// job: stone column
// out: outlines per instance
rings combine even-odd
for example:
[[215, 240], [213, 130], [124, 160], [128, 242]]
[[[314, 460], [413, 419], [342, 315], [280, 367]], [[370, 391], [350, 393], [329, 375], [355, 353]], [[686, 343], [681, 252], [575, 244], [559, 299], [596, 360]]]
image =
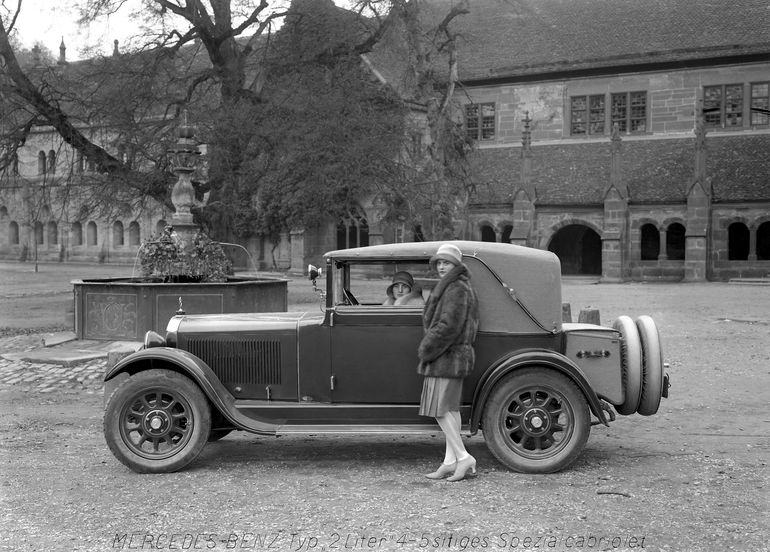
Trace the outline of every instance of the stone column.
[[279, 244], [277, 252], [278, 253], [276, 261], [280, 269], [289, 269], [291, 266], [291, 242], [290, 244], [291, 236], [289, 232], [280, 232]]
[[534, 226], [535, 210], [534, 204], [524, 190], [519, 190], [514, 197], [513, 204], [513, 228], [511, 234], [510, 243], [518, 245], [527, 246], [531, 245], [531, 238]]
[[691, 189], [687, 201], [687, 218], [685, 240], [685, 255], [684, 280], [692, 282], [707, 280], [708, 242], [708, 226], [710, 206], [710, 198], [700, 184], [696, 183]]
[[624, 253], [624, 239], [627, 234], [628, 208], [628, 190], [622, 177], [621, 156], [621, 140], [617, 124], [614, 125], [610, 143], [611, 159], [610, 184], [605, 193], [604, 200], [603, 232], [602, 241], [602, 273], [601, 282], [617, 282], [625, 280]]
[[306, 263], [304, 239], [304, 229], [294, 229], [290, 231], [289, 253], [290, 261], [289, 272], [293, 274], [304, 274]]
[[753, 228], [755, 229], [750, 230], [749, 237], [749, 252], [747, 260], [750, 261], [757, 261], [756, 244], [757, 232], [757, 228]]
[[177, 141], [174, 148], [168, 150], [172, 169], [177, 177], [177, 181], [173, 186], [171, 192], [171, 201], [175, 209], [170, 221], [178, 238], [183, 245], [182, 249], [192, 244], [195, 234], [199, 231], [199, 226], [195, 224], [193, 215], [191, 211], [192, 207], [202, 207], [207, 203], [210, 192], [206, 192], [202, 201], [197, 200], [192, 178], [197, 166], [197, 158], [200, 154], [197, 142], [195, 138], [195, 129], [187, 122], [187, 110], [183, 114], [184, 119], [177, 131]]
[[601, 282], [618, 282], [624, 280], [624, 260], [622, 239], [626, 234], [625, 230], [627, 218], [627, 202], [613, 186], [606, 194], [604, 202], [604, 226], [602, 240], [602, 273]]
[[702, 102], [699, 108], [694, 131], [695, 137], [695, 149], [694, 178], [687, 197], [687, 218], [685, 240], [685, 256], [684, 281], [704, 281], [707, 277], [708, 255], [708, 233], [711, 203], [709, 182], [706, 176], [706, 131], [703, 119]]
[[659, 232], [659, 243], [660, 245], [658, 259], [660, 261], [664, 261], [668, 259], [667, 254], [667, 229], [661, 229]]
[[532, 182], [532, 158], [530, 120], [528, 110], [523, 121], [520, 180], [520, 188], [513, 194], [513, 228], [511, 234], [510, 243], [525, 246], [531, 246], [535, 217], [536, 190]]
[[[383, 225], [378, 222], [369, 222], [369, 235], [369, 245], [380, 245], [384, 243], [383, 229]], [[374, 218], [373, 213], [367, 212], [367, 221], [372, 221]]]

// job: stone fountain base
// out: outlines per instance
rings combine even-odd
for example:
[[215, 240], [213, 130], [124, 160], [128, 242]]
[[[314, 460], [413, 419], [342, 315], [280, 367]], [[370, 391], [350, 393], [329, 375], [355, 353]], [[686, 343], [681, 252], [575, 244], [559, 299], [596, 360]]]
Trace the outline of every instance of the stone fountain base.
[[164, 335], [168, 320], [178, 311], [180, 297], [186, 314], [207, 314], [261, 312], [285, 312], [288, 307], [288, 280], [277, 278], [264, 278], [232, 277], [222, 283], [158, 283], [139, 278], [92, 279], [71, 281], [74, 287], [74, 330], [78, 339], [142, 341], [146, 330], [153, 330]]

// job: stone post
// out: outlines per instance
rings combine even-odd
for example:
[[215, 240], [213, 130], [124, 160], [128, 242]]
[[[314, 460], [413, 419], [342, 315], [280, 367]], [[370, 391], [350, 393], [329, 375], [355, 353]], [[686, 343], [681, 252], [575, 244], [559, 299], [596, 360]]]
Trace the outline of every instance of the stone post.
[[628, 214], [628, 190], [622, 178], [620, 152], [621, 138], [616, 124], [611, 137], [611, 161], [610, 184], [605, 193], [604, 200], [604, 208], [602, 246], [602, 273], [601, 282], [616, 282], [623, 281], [625, 276], [623, 239], [626, 233]]
[[290, 233], [290, 240], [289, 244], [290, 252], [290, 263], [289, 272], [293, 274], [304, 274], [306, 265], [305, 260], [304, 229], [293, 229]]
[[687, 199], [687, 219], [685, 239], [685, 255], [684, 280], [691, 282], [707, 280], [707, 266], [708, 254], [707, 245], [710, 199], [708, 195], [698, 182], [691, 189]]
[[685, 240], [685, 254], [684, 281], [704, 281], [707, 277], [708, 255], [708, 235], [711, 201], [711, 190], [706, 174], [706, 131], [703, 118], [702, 101], [698, 111], [694, 133], [695, 137], [695, 148], [694, 177], [687, 196], [687, 216]]
[[520, 179], [520, 187], [514, 194], [512, 219], [513, 217], [513, 229], [511, 233], [510, 243], [525, 246], [531, 245], [531, 238], [534, 226], [535, 212], [536, 191], [532, 181], [532, 158], [530, 120], [528, 110], [523, 121]]

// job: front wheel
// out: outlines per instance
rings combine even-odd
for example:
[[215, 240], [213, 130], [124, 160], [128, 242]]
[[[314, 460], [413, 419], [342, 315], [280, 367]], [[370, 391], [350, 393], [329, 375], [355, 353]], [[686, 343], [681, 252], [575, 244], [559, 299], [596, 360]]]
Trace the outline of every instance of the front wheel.
[[121, 383], [109, 399], [105, 409], [104, 432], [108, 446], [117, 459], [134, 471], [140, 473], [163, 473], [176, 471], [186, 466], [196, 458], [205, 445], [209, 436], [211, 424], [211, 414], [206, 398], [196, 384], [183, 375], [169, 370], [154, 369], [135, 374]]
[[552, 473], [568, 467], [582, 452], [590, 432], [590, 411], [586, 400], [575, 384], [566, 376], [547, 369], [525, 369], [508, 375], [495, 385], [484, 408], [482, 423], [483, 434], [488, 447], [492, 453], [502, 464], [515, 471], [525, 473]]

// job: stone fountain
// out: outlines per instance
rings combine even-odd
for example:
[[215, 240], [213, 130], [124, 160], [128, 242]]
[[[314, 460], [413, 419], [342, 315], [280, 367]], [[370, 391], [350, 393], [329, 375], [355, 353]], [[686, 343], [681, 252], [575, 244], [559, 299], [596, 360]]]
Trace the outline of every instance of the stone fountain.
[[[170, 318], [179, 312], [190, 314], [246, 313], [251, 312], [285, 312], [288, 307], [288, 280], [281, 278], [236, 276], [229, 277], [223, 282], [178, 283], [131, 277], [127, 278], [76, 280], [72, 282], [74, 289], [75, 332], [78, 339], [117, 340], [142, 340], [147, 329], [163, 333]], [[171, 200], [175, 210], [170, 220], [181, 250], [191, 246], [199, 230], [191, 211], [193, 207], [204, 207], [208, 200], [208, 193], [198, 201], [192, 180], [200, 153], [194, 134], [194, 128], [188, 124], [186, 111], [177, 133], [178, 137], [175, 147], [169, 150], [171, 167], [177, 179], [171, 191]]]

